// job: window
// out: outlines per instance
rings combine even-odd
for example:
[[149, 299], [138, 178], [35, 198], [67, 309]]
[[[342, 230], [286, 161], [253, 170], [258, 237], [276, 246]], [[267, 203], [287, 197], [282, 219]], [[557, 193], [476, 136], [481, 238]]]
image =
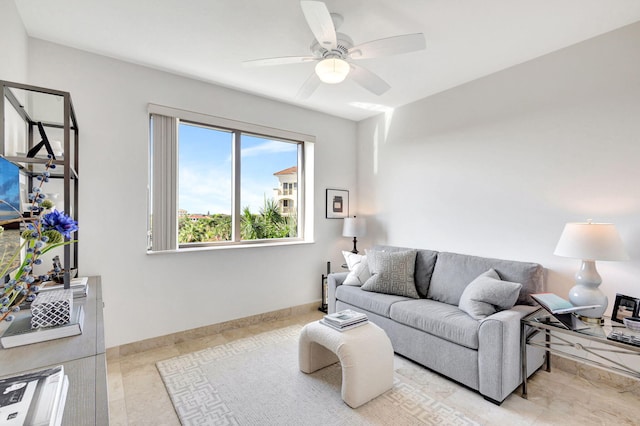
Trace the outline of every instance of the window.
[[150, 208], [148, 238], [148, 250], [155, 251], [183, 249], [204, 246], [268, 243], [312, 240], [312, 209], [306, 205], [312, 201], [312, 179], [313, 137], [154, 105], [150, 105], [151, 120], [150, 169]]

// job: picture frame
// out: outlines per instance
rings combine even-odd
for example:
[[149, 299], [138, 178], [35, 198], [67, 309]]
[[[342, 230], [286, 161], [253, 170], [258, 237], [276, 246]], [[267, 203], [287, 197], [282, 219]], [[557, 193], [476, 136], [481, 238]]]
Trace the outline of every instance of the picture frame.
[[349, 190], [333, 189], [326, 189], [326, 219], [342, 219], [349, 216]]
[[612, 321], [623, 323], [624, 318], [632, 317], [636, 317], [639, 315], [640, 305], [640, 299], [633, 297], [624, 295], [617, 293], [616, 296], [611, 317]]

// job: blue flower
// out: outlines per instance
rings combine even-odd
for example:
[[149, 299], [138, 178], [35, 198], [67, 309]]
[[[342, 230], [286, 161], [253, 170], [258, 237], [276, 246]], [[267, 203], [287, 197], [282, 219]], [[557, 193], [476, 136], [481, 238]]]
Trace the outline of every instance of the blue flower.
[[78, 223], [70, 217], [54, 209], [52, 212], [46, 214], [40, 219], [42, 228], [42, 231], [54, 230], [59, 232], [67, 239], [71, 239], [71, 233], [78, 230]]

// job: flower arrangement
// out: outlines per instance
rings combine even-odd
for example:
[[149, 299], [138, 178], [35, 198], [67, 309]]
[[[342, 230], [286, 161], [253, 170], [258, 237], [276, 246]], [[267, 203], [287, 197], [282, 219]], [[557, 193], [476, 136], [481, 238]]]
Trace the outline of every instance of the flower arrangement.
[[[13, 313], [18, 312], [22, 303], [33, 301], [39, 290], [38, 284], [49, 279], [48, 274], [34, 276], [33, 267], [42, 263], [40, 256], [55, 248], [76, 242], [71, 239], [71, 234], [79, 228], [77, 222], [64, 213], [53, 209], [53, 204], [42, 191], [43, 184], [48, 182], [50, 177], [50, 169], [54, 169], [53, 159], [50, 155], [45, 167], [45, 171], [37, 177], [39, 184], [33, 187], [29, 197], [30, 204], [29, 208], [30, 212], [28, 217], [19, 219], [26, 226], [21, 236], [23, 241], [17, 250], [5, 261], [7, 253], [1, 258], [0, 277], [4, 277], [9, 273], [16, 260], [20, 260], [20, 254], [25, 251], [25, 255], [12, 278], [6, 284], [0, 294], [0, 320], [12, 321], [14, 317]], [[54, 272], [59, 273], [59, 268], [55, 268]], [[3, 204], [8, 204], [4, 200], [0, 200]]]

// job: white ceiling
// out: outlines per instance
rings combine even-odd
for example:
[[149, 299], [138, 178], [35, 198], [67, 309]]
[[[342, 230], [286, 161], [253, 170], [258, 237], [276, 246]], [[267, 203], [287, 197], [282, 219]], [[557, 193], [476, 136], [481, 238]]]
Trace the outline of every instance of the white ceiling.
[[426, 36], [427, 50], [393, 57], [363, 60], [358, 62], [386, 80], [392, 88], [382, 96], [372, 95], [349, 79], [338, 85], [323, 85], [307, 100], [296, 100], [297, 91], [314, 69], [315, 62], [259, 68], [242, 67], [242, 61], [267, 57], [308, 55], [313, 36], [307, 25], [297, 0], [14, 0], [30, 36], [299, 105], [349, 119], [359, 120], [375, 114], [381, 109], [397, 107], [640, 20], [640, 0], [326, 0], [329, 11], [342, 14], [344, 18], [340, 31], [350, 36], [356, 44], [375, 39], [422, 31]]

